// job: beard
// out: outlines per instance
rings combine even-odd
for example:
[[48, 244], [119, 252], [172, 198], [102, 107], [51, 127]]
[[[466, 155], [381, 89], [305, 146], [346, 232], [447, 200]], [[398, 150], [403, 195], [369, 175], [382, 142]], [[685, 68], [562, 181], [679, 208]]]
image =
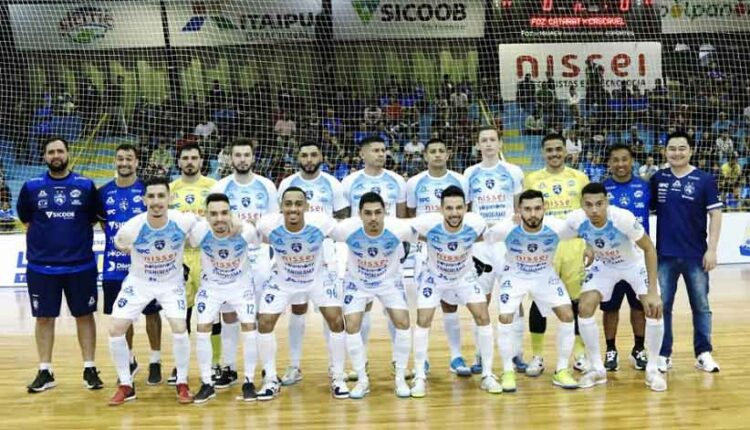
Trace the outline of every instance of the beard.
[[534, 222], [530, 222], [526, 220], [526, 219], [522, 217], [522, 220], [525, 226], [531, 229], [535, 229], [539, 227], [542, 223], [543, 221], [543, 217], [538, 219], [538, 221], [534, 220]]
[[322, 164], [322, 162], [318, 162], [318, 163], [312, 166], [301, 166], [302, 171], [307, 174], [312, 174], [318, 171], [318, 170]]
[[46, 163], [48, 167], [49, 170], [54, 173], [60, 173], [66, 171], [66, 170], [68, 166], [68, 160], [66, 159], [59, 164], [59, 166], [48, 162]]

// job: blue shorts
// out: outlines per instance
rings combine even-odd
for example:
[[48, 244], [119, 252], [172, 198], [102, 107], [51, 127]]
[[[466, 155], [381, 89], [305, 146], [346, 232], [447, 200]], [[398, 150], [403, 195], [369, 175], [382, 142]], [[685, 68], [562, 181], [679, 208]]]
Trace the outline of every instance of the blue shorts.
[[636, 310], [643, 311], [643, 307], [638, 297], [629, 284], [624, 281], [620, 281], [615, 286], [610, 300], [606, 302], [602, 302], [600, 305], [600, 309], [604, 312], [615, 311], [619, 311], [625, 297], [627, 297], [629, 305], [632, 310]]
[[63, 292], [65, 293], [66, 302], [71, 313], [74, 317], [79, 317], [94, 313], [97, 309], [98, 295], [97, 284], [98, 268], [94, 267], [78, 272], [63, 274], [44, 274], [27, 267], [26, 277], [32, 313], [34, 317], [52, 318], [59, 317]]
[[[104, 305], [103, 303], [103, 313], [110, 316], [112, 313], [113, 306], [122, 287], [123, 280], [103, 280], [102, 284]], [[163, 308], [154, 299], [142, 311], [142, 315], [151, 315], [156, 314]]]

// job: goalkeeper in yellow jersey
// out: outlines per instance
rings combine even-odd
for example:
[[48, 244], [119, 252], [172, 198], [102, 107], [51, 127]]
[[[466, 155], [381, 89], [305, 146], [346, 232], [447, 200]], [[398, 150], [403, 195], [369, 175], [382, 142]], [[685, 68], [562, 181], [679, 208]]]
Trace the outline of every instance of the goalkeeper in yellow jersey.
[[[584, 172], [565, 166], [566, 150], [564, 137], [559, 134], [548, 134], [542, 140], [542, 150], [545, 161], [545, 168], [527, 174], [524, 180], [525, 189], [535, 189], [543, 192], [546, 215], [564, 219], [569, 212], [580, 208], [581, 189], [590, 181]], [[577, 316], [578, 300], [584, 276], [584, 268], [583, 257], [586, 243], [580, 239], [572, 239], [561, 242], [556, 253], [554, 263], [555, 269], [565, 285], [573, 303], [573, 310]], [[542, 356], [544, 335], [546, 328], [546, 318], [542, 316], [537, 305], [533, 303], [528, 316], [532, 342], [532, 359], [528, 364], [526, 372], [528, 376], [538, 376], [544, 369]], [[577, 324], [575, 328], [576, 336], [575, 354], [576, 360], [574, 367], [577, 371], [586, 371], [587, 365], [584, 353], [585, 349], [578, 333]]]
[[[181, 173], [180, 177], [170, 184], [170, 190], [172, 194], [170, 209], [175, 209], [184, 212], [190, 212], [203, 216], [205, 211], [205, 198], [216, 181], [201, 174], [203, 162], [203, 153], [201, 147], [194, 143], [183, 146], [179, 149], [177, 155], [179, 168]], [[187, 314], [187, 328], [190, 333], [190, 323], [193, 306], [200, 281], [200, 254], [198, 249], [186, 248], [184, 255], [184, 263], [189, 270], [185, 287], [186, 291], [188, 309]], [[220, 359], [221, 354], [220, 323], [216, 323], [212, 335], [214, 372], [217, 377], [221, 374]], [[176, 381], [176, 374], [174, 370], [167, 382], [171, 385]]]

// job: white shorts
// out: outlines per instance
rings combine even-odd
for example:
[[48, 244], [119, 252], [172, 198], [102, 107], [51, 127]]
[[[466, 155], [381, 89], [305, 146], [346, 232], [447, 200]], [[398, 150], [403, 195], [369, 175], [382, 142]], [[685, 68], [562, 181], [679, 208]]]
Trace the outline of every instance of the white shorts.
[[324, 272], [321, 276], [326, 276], [318, 282], [311, 283], [308, 285], [298, 285], [292, 286], [280, 281], [276, 275], [275, 275], [265, 284], [259, 305], [259, 313], [264, 314], [281, 314], [289, 304], [295, 303], [312, 301], [316, 307], [342, 307], [342, 302], [341, 285], [335, 278], [331, 279], [327, 277], [328, 273]]
[[505, 244], [501, 242], [490, 245], [485, 242], [476, 242], [473, 247], [473, 256], [483, 262], [492, 266], [492, 271], [489, 273], [484, 273], [480, 275], [477, 281], [485, 295], [493, 293], [495, 283], [501, 280], [505, 264], [505, 257], [506, 249]]
[[417, 309], [432, 309], [438, 306], [442, 300], [451, 305], [465, 305], [469, 303], [486, 303], [486, 297], [478, 283], [476, 274], [471, 272], [450, 286], [446, 286], [435, 284], [434, 278], [429, 271], [425, 271], [420, 279], [417, 294]]
[[610, 300], [615, 286], [618, 282], [624, 280], [631, 286], [636, 295], [644, 295], [648, 293], [648, 281], [647, 270], [644, 263], [628, 268], [616, 268], [605, 265], [598, 261], [596, 261], [587, 269], [581, 292], [596, 290], [602, 295], [602, 302], [606, 302]]
[[256, 250], [248, 250], [248, 257], [250, 261], [249, 269], [253, 275], [253, 285], [256, 290], [262, 289], [265, 282], [271, 277], [272, 271], [272, 260], [270, 256], [270, 248], [265, 244]]
[[403, 282], [401, 279], [385, 283], [378, 287], [374, 288], [369, 288], [356, 282], [344, 279], [344, 301], [343, 306], [345, 315], [355, 313], [364, 312], [367, 304], [377, 298], [381, 303], [385, 309], [391, 309], [408, 310], [408, 306]]
[[184, 284], [155, 284], [132, 277], [126, 276], [113, 307], [112, 314], [113, 318], [136, 320], [140, 316], [142, 311], [152, 300], [156, 300], [162, 307], [167, 318], [186, 319], [187, 307], [186, 294]]
[[559, 276], [552, 270], [548, 270], [531, 277], [517, 275], [511, 272], [505, 272], [499, 289], [498, 306], [500, 314], [514, 314], [518, 309], [527, 292], [537, 305], [542, 315], [547, 316], [553, 308], [564, 305], [571, 305], [571, 300], [566, 288]]
[[412, 244], [412, 251], [409, 253], [414, 255], [413, 279], [417, 281], [420, 277], [423, 270], [426, 270], [425, 266], [427, 258], [428, 258], [427, 245], [425, 242], [420, 240]]
[[236, 312], [241, 323], [248, 324], [256, 322], [256, 306], [255, 295], [251, 285], [237, 284], [226, 285], [210, 285], [202, 284], [195, 298], [195, 304], [197, 312], [197, 324], [208, 324], [213, 322], [217, 319], [219, 312]]

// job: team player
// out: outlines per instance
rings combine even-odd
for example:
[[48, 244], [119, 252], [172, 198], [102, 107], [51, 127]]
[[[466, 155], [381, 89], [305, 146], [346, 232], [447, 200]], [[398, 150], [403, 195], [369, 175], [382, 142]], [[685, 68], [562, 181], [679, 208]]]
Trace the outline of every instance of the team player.
[[28, 286], [32, 314], [36, 320], [35, 337], [39, 361], [39, 369], [35, 379], [27, 388], [29, 393], [41, 392], [56, 386], [51, 363], [56, 319], [59, 315], [63, 292], [70, 312], [75, 317], [79, 342], [84, 362], [83, 378], [85, 386], [90, 389], [101, 389], [103, 385], [94, 362], [96, 338], [96, 327], [93, 315], [97, 307], [97, 270], [93, 250], [93, 233], [92, 224], [96, 222], [97, 193], [93, 181], [69, 170], [69, 160], [68, 143], [60, 138], [50, 138], [42, 145], [44, 161], [48, 167], [48, 171], [25, 182], [20, 191], [17, 203], [17, 210], [20, 221], [26, 226], [27, 266], [26, 279]]
[[490, 243], [504, 241], [507, 250], [506, 265], [499, 291], [499, 301], [498, 349], [503, 363], [503, 373], [501, 378], [502, 390], [508, 392], [514, 392], [517, 387], [512, 359], [513, 355], [512, 325], [515, 313], [527, 292], [536, 303], [540, 313], [544, 316], [553, 311], [560, 321], [557, 336], [557, 349], [558, 359], [553, 381], [555, 385], [568, 389], [574, 389], [579, 386], [567, 365], [574, 345], [574, 317], [570, 298], [562, 281], [554, 269], [553, 263], [560, 241], [574, 237], [575, 233], [567, 227], [565, 221], [552, 217], [547, 218], [543, 193], [537, 190], [525, 190], [519, 197], [519, 213], [521, 224], [517, 225], [513, 220], [506, 220], [490, 228], [483, 238]]
[[258, 395], [258, 400], [271, 400], [279, 393], [279, 385], [276, 374], [276, 363], [277, 341], [273, 330], [281, 314], [288, 304], [294, 302], [295, 296], [304, 296], [312, 300], [319, 309], [330, 330], [330, 346], [331, 392], [334, 398], [349, 398], [349, 391], [344, 378], [344, 363], [346, 356], [346, 349], [340, 285], [335, 274], [324, 268], [324, 247], [325, 239], [336, 225], [336, 221], [326, 214], [319, 212], [308, 212], [309, 207], [305, 190], [293, 186], [286, 189], [282, 195], [281, 208], [283, 214], [270, 214], [263, 217], [258, 224], [258, 229], [264, 241], [270, 244], [275, 254], [275, 272], [264, 288], [258, 314], [259, 331], [258, 346], [260, 359], [266, 372], [264, 384]]
[[[199, 144], [188, 144], [177, 150], [178, 164], [181, 173], [179, 178], [170, 184], [172, 195], [170, 203], [170, 209], [175, 209], [182, 212], [189, 212], [201, 216], [205, 213], [205, 199], [216, 180], [202, 175], [203, 159], [203, 152]], [[188, 334], [191, 329], [191, 320], [195, 296], [199, 286], [201, 273], [200, 266], [200, 254], [197, 249], [187, 248], [184, 255], [184, 263], [188, 270], [186, 288], [187, 303], [188, 307], [186, 315]], [[217, 380], [223, 379], [222, 370], [218, 363], [221, 353], [221, 347], [219, 333], [221, 327], [218, 323], [214, 328], [214, 335], [212, 339], [214, 355], [213, 359], [215, 376]], [[173, 369], [167, 382], [170, 386], [176, 384], [176, 369]]]
[[[586, 175], [581, 171], [565, 166], [566, 150], [564, 138], [558, 134], [550, 134], [542, 138], [542, 149], [545, 160], [545, 168], [528, 174], [524, 180], [525, 189], [540, 190], [545, 198], [546, 214], [553, 217], [564, 219], [568, 213], [580, 207], [581, 190], [589, 181]], [[585, 244], [580, 238], [562, 242], [555, 256], [554, 267], [573, 301], [573, 311], [577, 311], [577, 300], [579, 296], [584, 275], [583, 258]], [[533, 356], [528, 366], [526, 375], [536, 377], [544, 371], [543, 352], [544, 333], [546, 329], [546, 321], [533, 302], [529, 314], [529, 324], [531, 335]], [[586, 370], [585, 350], [582, 342], [577, 338], [575, 352], [576, 360], [574, 366], [577, 370]]]
[[[313, 141], [305, 141], [298, 148], [297, 159], [299, 166], [299, 172], [285, 178], [279, 185], [279, 194], [283, 195], [285, 190], [292, 186], [301, 188], [305, 192], [310, 212], [319, 212], [338, 219], [344, 219], [349, 204], [344, 197], [342, 185], [335, 177], [321, 171], [322, 159], [322, 153], [319, 144]], [[281, 379], [282, 385], [291, 385], [301, 380], [302, 376], [300, 365], [305, 326], [305, 317], [308, 299], [307, 295], [297, 295], [297, 303], [292, 302], [288, 324], [290, 364]], [[329, 238], [324, 241], [323, 246], [325, 269], [337, 276], [338, 263], [335, 250], [334, 242]], [[323, 325], [327, 344], [330, 346], [328, 328], [328, 324]]]
[[405, 375], [411, 343], [411, 335], [408, 308], [401, 273], [401, 258], [402, 242], [411, 242], [415, 236], [409, 224], [391, 217], [386, 217], [386, 205], [381, 195], [374, 192], [367, 192], [361, 196], [358, 203], [359, 217], [353, 217], [339, 223], [330, 234], [335, 240], [346, 243], [348, 248], [347, 267], [344, 279], [344, 309], [347, 347], [353, 368], [358, 377], [358, 382], [350, 392], [350, 398], [361, 399], [369, 393], [370, 387], [366, 367], [367, 355], [360, 330], [367, 303], [376, 297], [380, 300], [395, 328], [395, 338], [392, 343], [394, 351], [395, 365], [395, 392], [398, 397], [410, 397], [410, 388], [405, 380]]
[[[217, 182], [211, 189], [211, 193], [221, 193], [227, 195], [232, 213], [236, 215], [244, 222], [257, 221], [262, 215], [279, 212], [276, 187], [270, 180], [254, 173], [252, 169], [254, 161], [254, 140], [246, 138], [238, 138], [230, 144], [231, 161], [234, 173]], [[221, 378], [215, 384], [215, 388], [226, 388], [238, 382], [236, 367], [237, 348], [239, 337], [239, 326], [236, 313], [227, 308], [222, 314], [224, 326], [221, 332], [224, 365]], [[269, 249], [258, 245], [250, 245], [247, 254], [250, 261], [250, 269], [257, 301], [263, 285], [269, 279], [271, 263]], [[248, 336], [255, 336], [256, 331], [251, 331]], [[257, 360], [257, 356], [251, 358]], [[252, 377], [249, 382], [253, 382]]]
[[[605, 187], [599, 183], [589, 183], [582, 190], [582, 209], [571, 212], [567, 218], [568, 227], [577, 233], [595, 253], [596, 261], [588, 268], [580, 297], [578, 319], [581, 336], [586, 347], [586, 354], [593, 367], [579, 379], [579, 388], [587, 388], [608, 382], [599, 347], [599, 333], [594, 313], [600, 302], [609, 300], [617, 283], [623, 280], [632, 288], [642, 302], [646, 317], [646, 343], [651, 357], [656, 357], [661, 347], [664, 330], [662, 315], [662, 306], [657, 285], [657, 257], [655, 248], [644, 228], [631, 212], [609, 205]], [[654, 391], [664, 391], [667, 387], [666, 381], [658, 370], [656, 360], [652, 359], [646, 365], [646, 384]]]
[[[609, 165], [610, 175], [603, 183], [606, 189], [610, 204], [630, 211], [644, 228], [645, 232], [649, 234], [649, 215], [650, 193], [649, 184], [633, 173], [633, 157], [632, 150], [628, 145], [620, 144], [613, 144], [609, 150]], [[626, 296], [630, 307], [630, 317], [634, 338], [634, 344], [629, 358], [636, 370], [644, 370], [646, 366], [647, 356], [644, 346], [645, 326], [645, 320], [642, 304], [631, 287], [624, 281], [620, 281], [615, 285], [612, 297], [609, 301], [601, 303], [600, 307], [603, 312], [602, 317], [606, 343], [606, 352], [604, 366], [608, 371], [616, 371], [619, 367], [619, 355], [616, 348], [616, 336], [619, 319], [619, 310]]]
[[[125, 143], [118, 146], [115, 153], [116, 178], [100, 188], [98, 194], [98, 215], [105, 239], [102, 285], [104, 301], [104, 313], [110, 316], [115, 301], [130, 266], [130, 256], [115, 246], [115, 237], [121, 226], [131, 218], [146, 211], [143, 201], [144, 183], [137, 177], [138, 157], [137, 149], [133, 145]], [[146, 321], [146, 329], [151, 350], [147, 383], [152, 386], [162, 382], [161, 362], [161, 328], [160, 306], [154, 301], [147, 305], [143, 311]], [[130, 369], [132, 374], [138, 371], [138, 365], [133, 352], [133, 329], [131, 325], [126, 334], [126, 338], [131, 355]]]
[[202, 384], [194, 399], [195, 403], [203, 403], [216, 396], [211, 368], [212, 348], [210, 337], [214, 320], [223, 305], [228, 305], [238, 316], [241, 326], [244, 346], [243, 351], [245, 376], [240, 399], [247, 401], [256, 400], [256, 390], [253, 382], [257, 352], [256, 339], [256, 305], [247, 253], [249, 246], [258, 246], [259, 240], [255, 228], [250, 223], [242, 223], [242, 229], [233, 234], [231, 230], [233, 222], [229, 201], [226, 195], [217, 193], [206, 196], [206, 221], [200, 221], [190, 233], [189, 238], [190, 245], [200, 250], [202, 272], [201, 286], [196, 296], [197, 324], [196, 351]]
[[163, 309], [173, 334], [173, 352], [176, 368], [176, 386], [178, 402], [183, 404], [192, 403], [193, 396], [188, 387], [188, 373], [190, 353], [190, 345], [186, 319], [187, 301], [183, 270], [183, 255], [186, 238], [198, 220], [194, 214], [168, 210], [170, 195], [169, 184], [166, 178], [154, 177], [145, 182], [144, 202], [148, 212], [136, 216], [125, 223], [115, 237], [116, 247], [132, 256], [129, 272], [116, 299], [109, 330], [109, 348], [119, 379], [119, 387], [108, 404], [117, 406], [136, 398], [135, 388], [129, 368], [130, 354], [125, 335], [134, 320], [152, 300], [156, 299]]
[[[478, 130], [477, 147], [481, 155], [482, 161], [466, 169], [464, 175], [467, 179], [469, 188], [468, 200], [471, 205], [471, 211], [480, 215], [491, 226], [512, 217], [517, 197], [523, 189], [523, 172], [519, 167], [501, 160], [502, 141], [497, 130], [489, 125]], [[479, 282], [489, 301], [494, 285], [500, 277], [504, 263], [503, 258], [505, 251], [502, 243], [491, 246], [480, 241], [474, 248], [475, 262], [480, 273]], [[514, 363], [520, 372], [525, 371], [526, 365], [523, 360], [523, 340], [524, 324], [520, 306], [519, 313], [514, 321], [515, 353]], [[483, 373], [479, 354], [477, 354], [476, 363], [470, 368], [473, 374]]]
[[452, 303], [465, 304], [471, 313], [478, 328], [478, 342], [483, 368], [481, 388], [493, 394], [498, 394], [502, 392], [500, 384], [492, 373], [493, 351], [493, 334], [486, 297], [477, 282], [477, 277], [472, 258], [472, 247], [485, 231], [487, 223], [476, 213], [467, 213], [464, 190], [452, 184], [441, 192], [440, 213], [429, 213], [418, 216], [413, 222], [412, 226], [426, 242], [428, 256], [424, 270], [419, 274], [417, 297], [417, 324], [414, 331], [415, 376], [411, 390], [411, 397], [424, 397], [426, 393], [426, 384], [425, 363], [427, 355], [430, 326], [438, 303], [444, 298]]

